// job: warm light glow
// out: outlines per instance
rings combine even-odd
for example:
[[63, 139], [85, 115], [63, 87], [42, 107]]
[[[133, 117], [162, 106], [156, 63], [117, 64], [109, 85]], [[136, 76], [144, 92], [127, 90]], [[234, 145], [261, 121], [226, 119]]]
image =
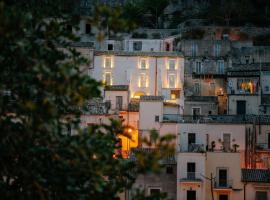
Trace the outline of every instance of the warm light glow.
[[103, 60], [103, 67], [108, 69], [112, 69], [114, 65], [113, 64], [113, 57], [111, 56], [105, 56]]
[[149, 63], [147, 58], [139, 58], [138, 64], [138, 68], [141, 69], [149, 69]]

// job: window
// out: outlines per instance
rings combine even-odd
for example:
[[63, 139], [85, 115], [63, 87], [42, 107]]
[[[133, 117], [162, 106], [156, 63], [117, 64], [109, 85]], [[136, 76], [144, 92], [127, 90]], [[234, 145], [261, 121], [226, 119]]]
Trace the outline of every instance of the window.
[[198, 46], [196, 43], [192, 43], [191, 50], [192, 52], [192, 56], [197, 56]]
[[196, 200], [197, 199], [196, 196], [196, 190], [187, 190], [187, 200]]
[[116, 109], [118, 110], [122, 110], [123, 101], [123, 97], [121, 96], [116, 96]]
[[176, 64], [175, 60], [171, 59], [169, 61], [168, 69], [171, 70], [175, 70], [176, 68]]
[[139, 87], [147, 87], [147, 79], [146, 74], [142, 73], [141, 75], [140, 73], [139, 83]]
[[91, 25], [87, 23], [85, 25], [85, 32], [86, 34], [90, 34], [91, 32]]
[[237, 89], [239, 92], [240, 93], [249, 94], [253, 94], [258, 92], [258, 86], [259, 82], [258, 79], [254, 79], [245, 78], [241, 79], [237, 79]]
[[147, 60], [145, 59], [141, 59], [140, 62], [140, 69], [147, 69]]
[[113, 44], [108, 44], [108, 50], [114, 50], [114, 48]]
[[112, 83], [111, 73], [109, 72], [105, 72], [104, 79], [105, 86], [106, 85], [111, 85]]
[[230, 134], [226, 133], [224, 133], [223, 136], [223, 147], [224, 151], [229, 151], [231, 146], [231, 139]]
[[269, 92], [269, 86], [265, 86], [265, 92]]
[[157, 114], [155, 117], [155, 122], [159, 122], [159, 116]]
[[195, 178], [196, 164], [193, 162], [188, 162], [187, 165], [187, 179], [192, 180], [196, 179]]
[[135, 41], [137, 42], [133, 42], [133, 50], [136, 51], [141, 51], [142, 49], [142, 42], [140, 41]]
[[149, 188], [149, 194], [152, 195], [156, 195], [160, 194], [161, 190], [161, 188]]
[[218, 62], [217, 60], [218, 70], [218, 74], [224, 74], [225, 70], [224, 72], [224, 61], [223, 60], [219, 60]]
[[228, 187], [228, 173], [227, 169], [218, 169], [218, 186], [221, 187]]
[[216, 42], [218, 43], [215, 43], [214, 48], [214, 56], [220, 56], [221, 52], [221, 46], [220, 42]]
[[245, 56], [245, 62], [246, 64], [250, 64], [250, 56]]
[[171, 166], [167, 166], [166, 169], [166, 174], [173, 174], [173, 167]]
[[176, 75], [174, 74], [169, 74], [168, 77], [168, 84], [169, 88], [175, 88], [176, 86]]
[[195, 83], [194, 86], [193, 90], [194, 88], [194, 95], [200, 95], [200, 84], [199, 83]]
[[180, 97], [180, 90], [171, 90], [170, 98], [173, 100], [181, 98]]
[[265, 191], [256, 191], [256, 195], [255, 200], [267, 200], [268, 199], [267, 196], [267, 192]]
[[196, 61], [195, 66], [195, 72], [199, 74], [202, 73], [202, 63], [200, 61]]
[[104, 66], [106, 68], [112, 68], [112, 61], [111, 57], [105, 57]]
[[228, 195], [226, 194], [220, 194], [219, 196], [219, 200], [229, 200], [228, 197]]
[[170, 48], [170, 43], [166, 42], [165, 45], [165, 49], [166, 51], [170, 51], [171, 47]]

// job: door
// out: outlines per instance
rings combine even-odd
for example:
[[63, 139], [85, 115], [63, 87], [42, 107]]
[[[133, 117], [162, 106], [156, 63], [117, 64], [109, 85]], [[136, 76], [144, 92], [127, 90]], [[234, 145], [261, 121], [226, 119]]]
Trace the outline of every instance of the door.
[[194, 120], [195, 120], [199, 118], [198, 116], [200, 115], [200, 108], [192, 108], [193, 121]]
[[219, 200], [228, 200], [228, 195], [226, 194], [223, 194], [219, 195]]
[[237, 114], [240, 115], [245, 115], [246, 113], [246, 101], [237, 101]]
[[187, 164], [187, 178], [190, 180], [194, 180], [195, 179], [195, 175], [196, 167], [195, 163], [190, 163], [192, 162], [188, 163]]
[[116, 109], [118, 110], [122, 110], [123, 98], [122, 96], [116, 96]]
[[230, 142], [231, 138], [230, 140], [230, 134], [223, 134], [223, 146], [225, 151], [229, 151], [231, 146]]
[[219, 169], [219, 187], [227, 187], [227, 170], [225, 169]]
[[188, 133], [188, 151], [192, 151], [194, 149], [194, 145], [196, 142], [196, 134], [194, 133]]
[[187, 200], [196, 200], [196, 191], [192, 190], [187, 190]]

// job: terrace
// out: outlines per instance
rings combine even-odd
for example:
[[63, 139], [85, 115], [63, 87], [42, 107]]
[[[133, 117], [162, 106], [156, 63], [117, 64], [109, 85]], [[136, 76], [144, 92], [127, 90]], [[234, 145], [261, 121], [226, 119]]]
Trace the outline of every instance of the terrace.
[[270, 124], [270, 115], [210, 115], [206, 116], [198, 115], [189, 115], [169, 114], [164, 114], [163, 117], [163, 123], [192, 123], [203, 124], [208, 123], [237, 124], [254, 124], [252, 123], [261, 124]]

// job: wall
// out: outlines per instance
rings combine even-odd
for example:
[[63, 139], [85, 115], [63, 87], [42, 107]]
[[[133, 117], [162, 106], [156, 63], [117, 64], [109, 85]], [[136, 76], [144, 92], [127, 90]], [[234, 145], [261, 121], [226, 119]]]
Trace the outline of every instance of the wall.
[[[130, 93], [130, 98], [133, 98], [136, 94], [136, 92], [142, 92], [146, 95], [155, 95], [155, 87], [157, 88], [156, 95], [162, 95], [162, 88], [168, 88], [168, 74], [175, 74], [176, 79], [176, 83], [175, 88], [182, 89], [183, 87], [183, 59], [178, 57], [162, 57], [138, 56], [119, 56], [109, 55], [112, 59], [113, 64], [111, 69], [104, 69], [104, 63], [105, 55], [96, 55], [94, 59], [94, 68], [92, 71], [92, 76], [96, 79], [100, 81], [104, 80], [104, 73], [109, 71], [112, 75], [112, 85], [129, 85]], [[147, 79], [146, 87], [140, 87], [139, 82], [139, 78], [142, 73], [146, 75]], [[176, 70], [167, 70], [169, 59], [176, 59]], [[148, 64], [148, 69], [139, 69], [139, 64], [141, 59], [146, 59]], [[157, 78], [155, 78], [156, 72], [157, 70]]]
[[237, 101], [241, 100], [246, 101], [246, 114], [259, 114], [260, 96], [256, 95], [228, 95], [228, 113], [229, 115], [233, 115], [237, 114]]
[[196, 178], [200, 176], [201, 178], [200, 174], [205, 174], [205, 154], [199, 153], [178, 153], [177, 156], [177, 200], [186, 200], [186, 191], [189, 190], [196, 190], [196, 200], [204, 200], [204, 184], [205, 181], [202, 177], [200, 181], [189, 181], [183, 182], [185, 181], [180, 181], [181, 178], [186, 178], [187, 174], [187, 163], [190, 162], [195, 162], [196, 168], [196, 174], [195, 172]]
[[[209, 178], [211, 177], [211, 172], [213, 177], [217, 177], [218, 179], [218, 175], [217, 172], [218, 168], [227, 168], [228, 172], [228, 179], [230, 184], [230, 180], [232, 180], [232, 185], [233, 189], [240, 189], [240, 191], [228, 189], [216, 190], [214, 188], [214, 197], [215, 199], [219, 199], [219, 194], [226, 194], [228, 195], [230, 200], [243, 199], [243, 185], [241, 181], [241, 170], [240, 153], [208, 152], [207, 151], [206, 158], [206, 172], [205, 176]], [[206, 199], [211, 199], [211, 186], [210, 181], [206, 181], [205, 189]]]

